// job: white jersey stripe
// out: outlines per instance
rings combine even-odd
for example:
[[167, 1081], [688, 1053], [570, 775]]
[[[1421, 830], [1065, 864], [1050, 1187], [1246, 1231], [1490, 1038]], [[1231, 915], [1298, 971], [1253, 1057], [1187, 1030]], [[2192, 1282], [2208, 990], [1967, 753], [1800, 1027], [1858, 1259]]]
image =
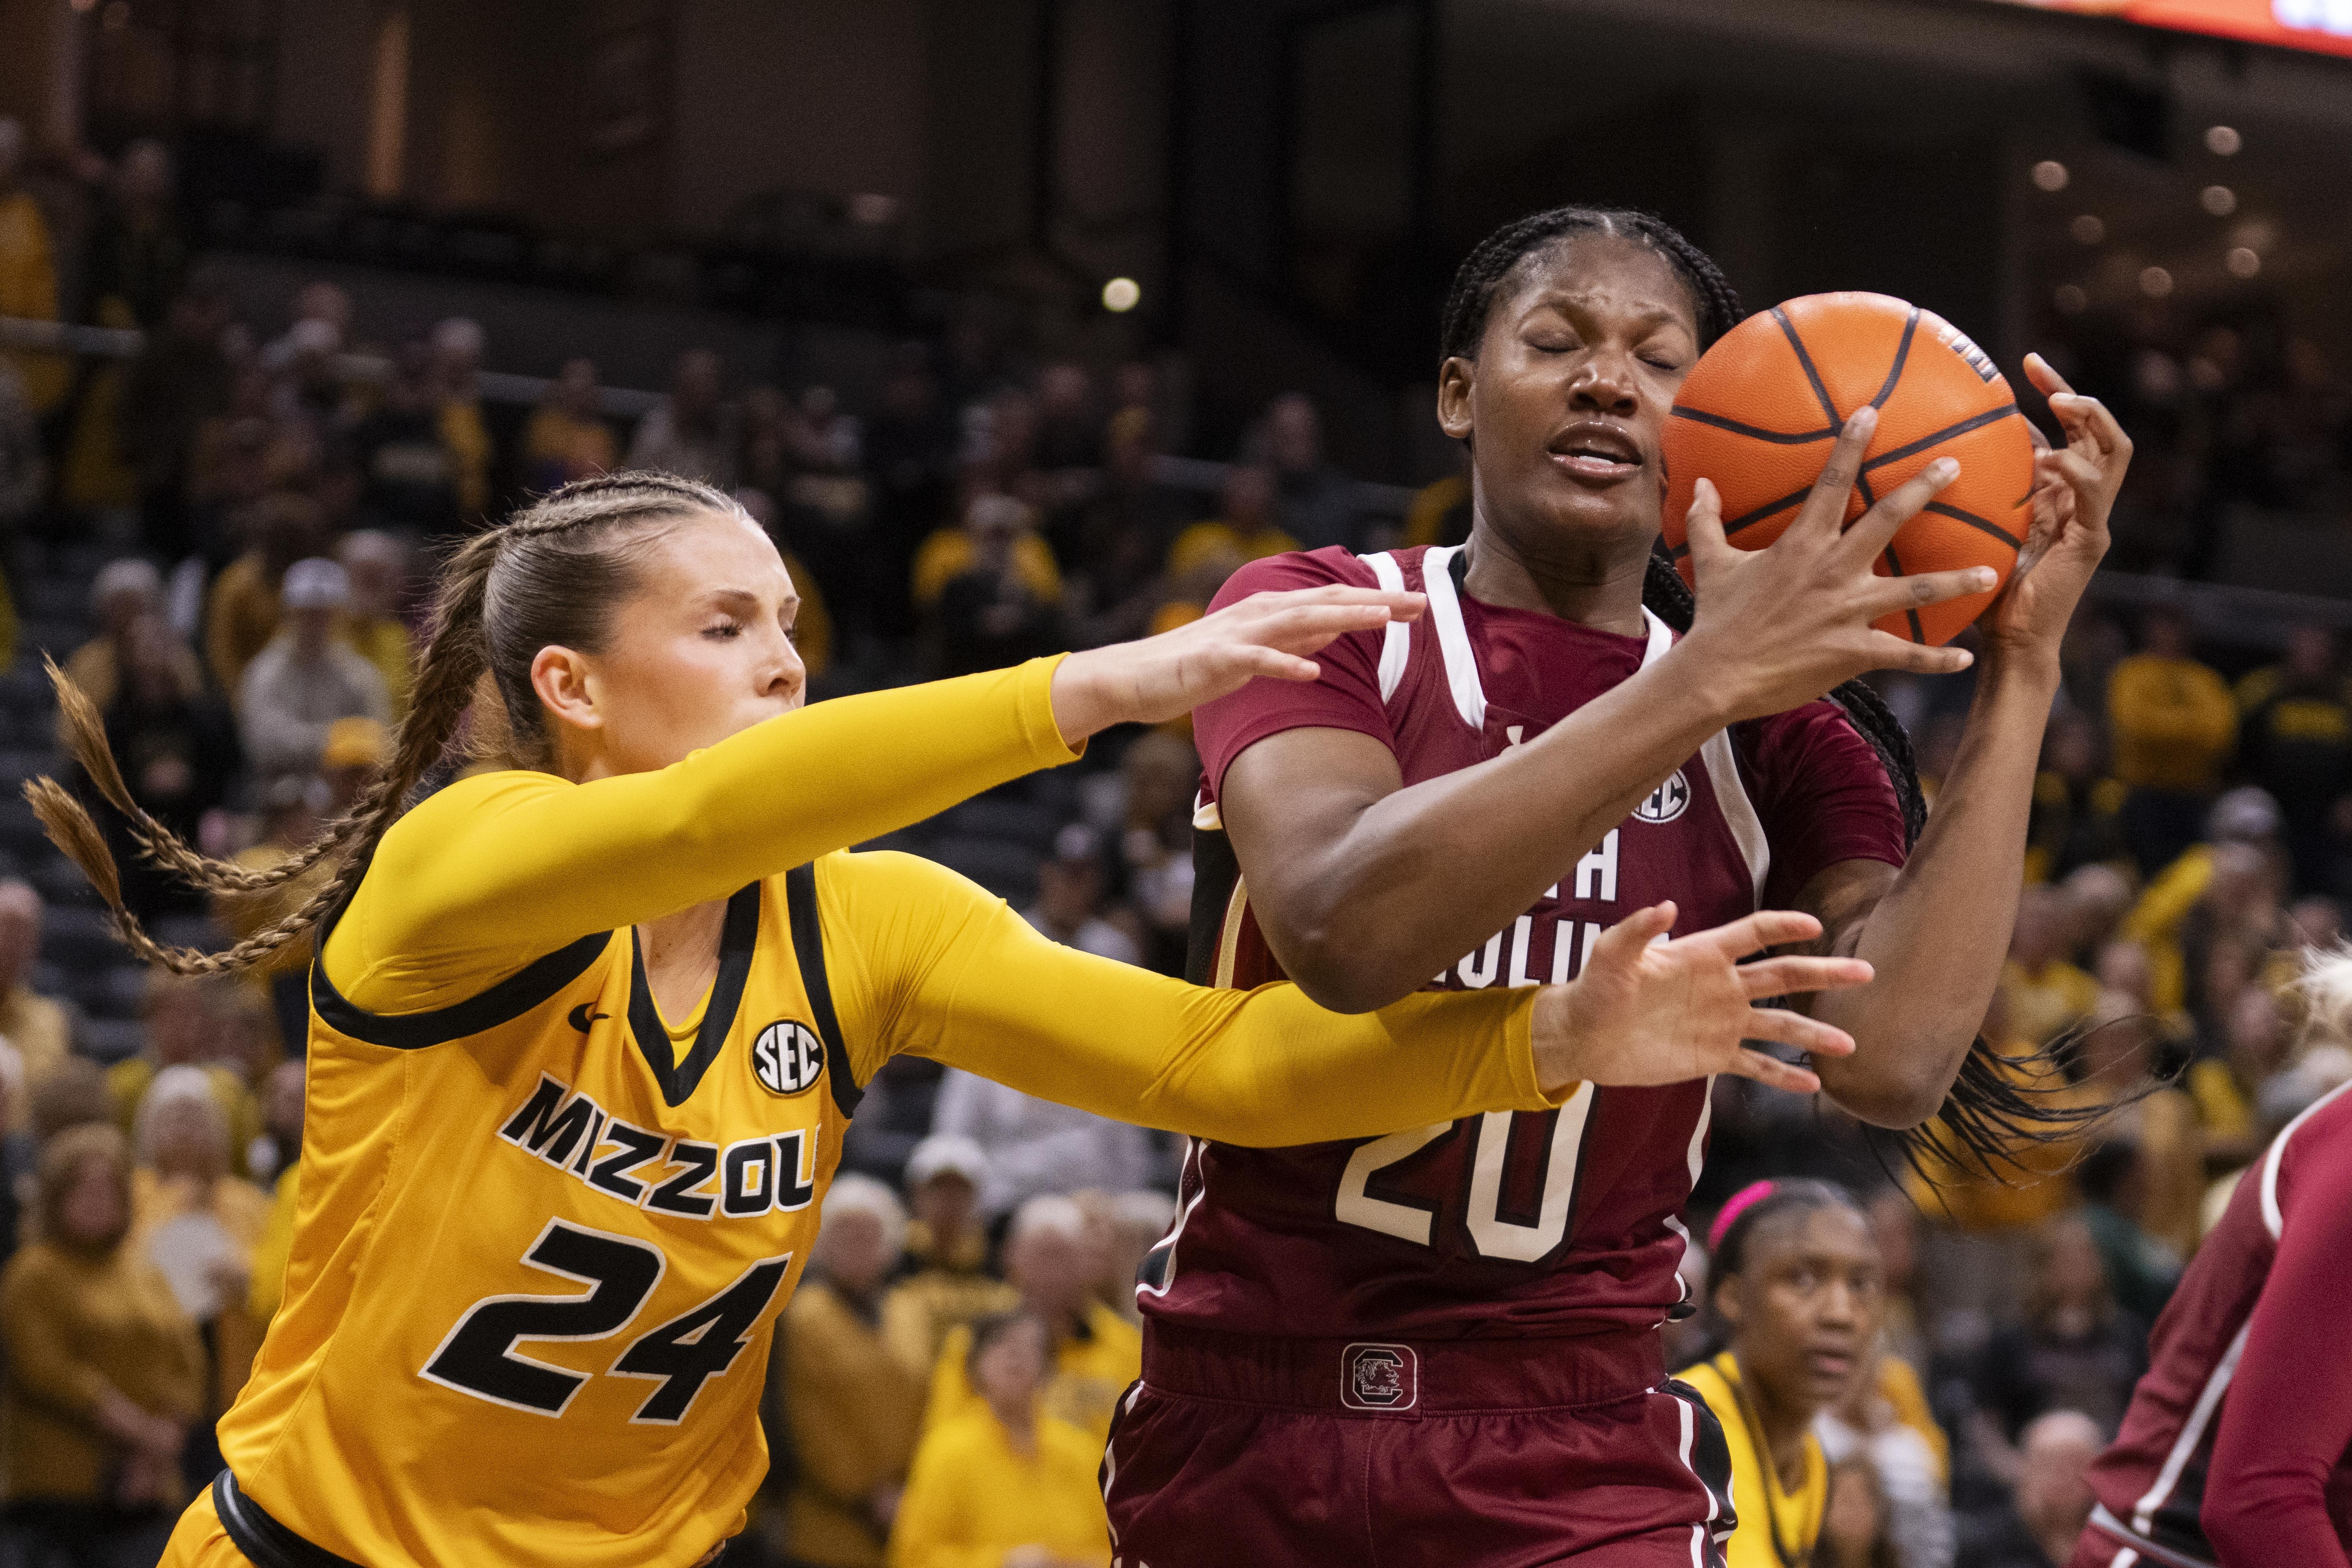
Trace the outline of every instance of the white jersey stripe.
[[[1383, 703], [1391, 700], [1402, 682], [1408, 665], [1410, 651], [1410, 622], [1392, 620], [1386, 626], [1378, 669], [1380, 693]], [[1393, 592], [1404, 592], [1404, 582], [1400, 565], [1391, 552], [1384, 552], [1358, 557], [1375, 574], [1380, 588]]]
[[2306, 1120], [2352, 1086], [2349, 1082], [2329, 1091], [2291, 1120], [2273, 1140], [2263, 1158], [2261, 1179], [2261, 1210], [2266, 1230], [2274, 1242], [2283, 1236], [2284, 1218], [2277, 1194], [2277, 1188], [2283, 1154], [2286, 1143]]
[[2251, 1320], [2242, 1324], [2210, 1377], [2149, 1491], [2136, 1503], [2132, 1528], [2142, 1536], [2152, 1531], [2154, 1513], [2168, 1500], [2189, 1461], [2199, 1446], [2232, 1377], [2243, 1352]]
[[1713, 784], [1723, 820], [1730, 830], [1750, 874], [1757, 907], [1761, 908], [1770, 861], [1769, 841], [1740, 777], [1729, 731], [1718, 731], [1703, 744], [1699, 756]]
[[1461, 717], [1474, 731], [1483, 731], [1486, 700], [1475, 655], [1450, 573], [1452, 562], [1461, 546], [1428, 549], [1423, 559], [1423, 587], [1429, 601], [1429, 618], [1435, 630], [1454, 702]]

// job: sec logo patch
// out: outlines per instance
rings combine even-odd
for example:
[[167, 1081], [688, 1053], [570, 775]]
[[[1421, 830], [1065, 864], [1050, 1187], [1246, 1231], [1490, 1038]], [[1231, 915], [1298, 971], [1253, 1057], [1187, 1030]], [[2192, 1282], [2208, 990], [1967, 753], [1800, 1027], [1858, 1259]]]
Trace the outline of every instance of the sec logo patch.
[[1678, 769], [1633, 809], [1633, 818], [1647, 823], [1661, 824], [1672, 822], [1684, 814], [1691, 801], [1691, 788], [1684, 773]]
[[824, 1062], [824, 1045], [812, 1030], [796, 1021], [780, 1020], [763, 1027], [752, 1043], [751, 1058], [755, 1075], [763, 1087], [781, 1096], [794, 1096], [810, 1089], [822, 1074]]

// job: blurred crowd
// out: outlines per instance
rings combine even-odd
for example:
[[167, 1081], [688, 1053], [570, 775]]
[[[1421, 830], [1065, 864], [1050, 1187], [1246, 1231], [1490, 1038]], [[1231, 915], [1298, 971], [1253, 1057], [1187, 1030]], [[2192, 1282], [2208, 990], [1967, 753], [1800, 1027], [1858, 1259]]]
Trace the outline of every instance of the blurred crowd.
[[[434, 552], [535, 491], [619, 466], [662, 467], [731, 489], [783, 548], [804, 597], [799, 641], [819, 696], [1129, 637], [1182, 623], [1246, 560], [1299, 547], [1454, 542], [1467, 530], [1467, 481], [1451, 474], [1398, 507], [1328, 462], [1312, 399], [1276, 397], [1214, 467], [1163, 451], [1189, 412], [1162, 367], [1031, 356], [977, 330], [877, 350], [870, 407], [822, 385], [778, 386], [689, 344], [651, 409], [624, 420], [586, 360], [567, 364], [529, 407], [483, 395], [495, 332], [464, 318], [394, 334], [330, 281], [301, 288], [277, 320], [243, 320], [177, 235], [163, 148], [136, 146], [61, 201], [20, 177], [21, 132], [0, 121], [0, 315], [141, 328], [135, 358], [0, 351], [0, 553], [11, 595], [0, 658], [25, 690], [47, 652], [96, 703], [135, 799], [212, 852], [264, 866], [297, 847], [365, 787], [404, 710]], [[2090, 1505], [2081, 1468], [2112, 1431], [2144, 1362], [2147, 1329], [2231, 1184], [2285, 1119], [2352, 1072], [2341, 1045], [2306, 1042], [2292, 982], [2300, 953], [2340, 941], [2352, 860], [2352, 684], [2326, 628], [2294, 628], [2282, 658], [2201, 644], [2186, 604], [2079, 619], [2035, 792], [2026, 889], [2000, 995], [1983, 1025], [2021, 1090], [2084, 1118], [1983, 1168], [1957, 1153], [1912, 1162], [1835, 1110], [1725, 1081], [1691, 1230], [1758, 1178], [1823, 1177], [1852, 1193], [1871, 1279], [1852, 1378], [1816, 1422], [1832, 1461], [1822, 1562], [1921, 1568], [2062, 1563]], [[92, 913], [19, 844], [0, 896], [0, 1566], [152, 1564], [172, 1512], [219, 1464], [209, 1436], [277, 1304], [300, 1147], [305, 951], [241, 978], [85, 981]], [[1172, 1142], [902, 1058], [871, 1086], [771, 1368], [772, 1477], [744, 1553], [829, 1567], [1099, 1563], [1108, 1552], [1095, 1474], [1114, 1401], [1140, 1366], [1132, 1280], [1174, 1212]], [[1098, 742], [1079, 768], [992, 793], [902, 839], [983, 882], [1057, 942], [1172, 973], [1185, 952], [1195, 757], [1182, 723]], [[2305, 474], [2312, 435], [2198, 382], [2210, 474]], [[220, 906], [133, 868], [127, 901], [174, 941], [215, 944], [267, 922], [316, 883]], [[1958, 750], [1971, 694], [1958, 679], [1886, 682], [1932, 792]], [[1670, 1328], [1678, 1366], [1738, 1344], [1714, 1310]], [[9, 744], [57, 769], [47, 714]], [[122, 1026], [88, 1016], [119, 994]]]

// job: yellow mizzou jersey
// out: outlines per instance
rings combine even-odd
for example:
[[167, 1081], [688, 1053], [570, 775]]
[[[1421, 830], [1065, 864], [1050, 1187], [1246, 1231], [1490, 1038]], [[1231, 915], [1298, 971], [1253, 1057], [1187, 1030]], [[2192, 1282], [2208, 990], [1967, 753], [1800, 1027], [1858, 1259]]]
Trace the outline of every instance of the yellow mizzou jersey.
[[[285, 1291], [246, 1388], [219, 1426], [227, 1468], [180, 1521], [165, 1568], [686, 1568], [736, 1531], [767, 1461], [755, 1414], [776, 1320], [806, 1255], [859, 1086], [893, 1053], [918, 1053], [1086, 1110], [1232, 1143], [1285, 1144], [1369, 1136], [1489, 1110], [1548, 1109], [1530, 1041], [1532, 990], [1417, 995], [1361, 1016], [1326, 1014], [1291, 986], [1207, 990], [1054, 944], [972, 883], [912, 856], [833, 852], [931, 815], [958, 798], [1073, 755], [1049, 718], [1050, 660], [1019, 669], [840, 700], [766, 721], [665, 769], [577, 783], [530, 772], [486, 773], [443, 789], [398, 821], [317, 945], [303, 1153]], [[643, 921], [724, 900], [717, 975], [697, 1014], [673, 1028], [654, 1006], [634, 928]]]
[[[239, 1502], [334, 1555], [364, 1563], [691, 1563], [733, 1531], [768, 1463], [756, 1416], [773, 1322], [804, 1262], [857, 1090], [845, 1071], [818, 926], [813, 867], [751, 884], [728, 901], [718, 976], [682, 1057], [654, 1005], [633, 931], [583, 938], [471, 1001], [430, 1014], [381, 1016], [354, 1008], [314, 969], [310, 1101], [339, 1125], [370, 1130], [359, 1143], [309, 1152], [283, 1308], [220, 1438], [237, 1497], [215, 1497], [235, 1538]], [[384, 1494], [394, 1484], [424, 1505], [405, 1506]]]

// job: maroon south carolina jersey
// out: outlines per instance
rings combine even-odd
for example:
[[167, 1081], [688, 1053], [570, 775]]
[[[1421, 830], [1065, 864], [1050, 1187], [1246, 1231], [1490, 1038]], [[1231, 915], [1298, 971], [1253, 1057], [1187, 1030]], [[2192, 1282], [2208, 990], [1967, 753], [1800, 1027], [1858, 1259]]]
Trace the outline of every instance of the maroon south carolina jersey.
[[[1581, 1088], [1556, 1112], [1490, 1114], [1367, 1141], [1260, 1151], [1195, 1141], [1187, 1149], [1177, 1222], [1147, 1263], [1139, 1297], [1148, 1322], [1269, 1337], [1545, 1337], [1653, 1330], [1680, 1301], [1681, 1211], [1705, 1156], [1710, 1085], [1691, 1082], [1659, 1089]], [[1475, 600], [1465, 590], [1459, 547], [1355, 556], [1337, 548], [1254, 562], [1225, 584], [1220, 605], [1257, 591], [1340, 584], [1426, 592], [1425, 618], [1341, 638], [1318, 656], [1323, 674], [1309, 684], [1260, 680], [1195, 715], [1205, 774], [1196, 829], [1192, 979], [1248, 987], [1281, 977], [1216, 815], [1216, 791], [1233, 757], [1267, 735], [1299, 727], [1354, 729], [1391, 747], [1407, 786], [1488, 760], [1527, 742], [1666, 652], [1674, 634], [1645, 611], [1646, 636], [1630, 637]], [[1601, 931], [1635, 910], [1672, 897], [1681, 936], [1789, 900], [1816, 871], [1845, 858], [1901, 862], [1905, 840], [1897, 800], [1875, 754], [1833, 704], [1822, 702], [1713, 736], [1526, 911], [1423, 985], [1453, 990], [1559, 982], [1575, 976]]]
[[[2123, 1547], [2114, 1564], [2293, 1563], [2315, 1568], [2344, 1562], [2352, 1533], [2352, 1457], [2345, 1450], [2352, 1422], [2352, 1370], [2341, 1350], [2352, 1268], [2352, 1091], [2341, 1087], [2291, 1121], [2239, 1182], [2222, 1217], [2206, 1237], [2153, 1331], [2149, 1370], [2139, 1381], [2116, 1441], [2095, 1463], [2087, 1479], [2098, 1500], [2093, 1525]], [[2259, 1552], [2232, 1555], [2223, 1533], [2232, 1523]]]

